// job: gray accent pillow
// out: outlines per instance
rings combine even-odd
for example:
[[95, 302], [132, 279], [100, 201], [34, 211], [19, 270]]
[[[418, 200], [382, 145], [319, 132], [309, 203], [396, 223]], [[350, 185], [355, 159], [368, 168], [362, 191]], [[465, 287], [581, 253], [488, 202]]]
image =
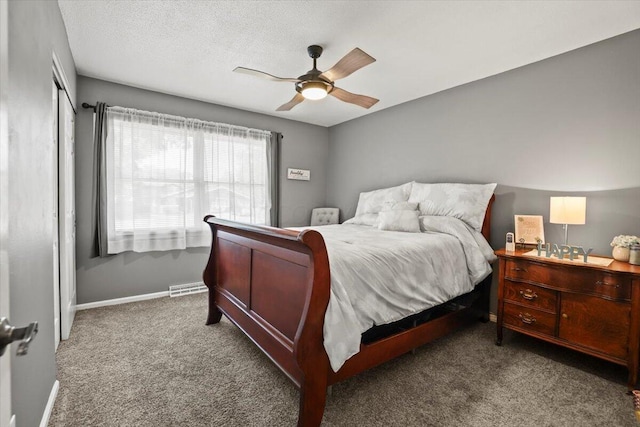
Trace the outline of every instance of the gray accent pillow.
[[419, 217], [419, 212], [416, 210], [387, 210], [379, 213], [378, 217], [378, 228], [381, 230], [391, 231], [410, 232], [416, 233], [421, 232]]

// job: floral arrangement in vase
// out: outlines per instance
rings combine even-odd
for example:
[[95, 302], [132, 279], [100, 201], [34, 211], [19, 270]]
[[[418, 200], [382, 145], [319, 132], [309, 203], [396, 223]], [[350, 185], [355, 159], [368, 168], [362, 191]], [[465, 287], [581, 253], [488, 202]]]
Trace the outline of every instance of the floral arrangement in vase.
[[629, 247], [635, 244], [640, 244], [640, 238], [636, 236], [630, 235], [619, 235], [614, 237], [610, 245], [614, 248], [612, 252], [613, 258], [619, 261], [627, 262], [629, 259], [629, 253], [630, 255]]

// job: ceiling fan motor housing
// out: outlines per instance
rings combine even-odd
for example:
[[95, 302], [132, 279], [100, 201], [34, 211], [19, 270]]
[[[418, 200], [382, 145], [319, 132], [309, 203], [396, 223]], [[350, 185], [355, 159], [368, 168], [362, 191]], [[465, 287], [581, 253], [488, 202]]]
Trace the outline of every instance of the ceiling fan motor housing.
[[320, 57], [323, 51], [322, 47], [318, 45], [310, 45], [307, 50], [310, 57], [314, 59], [316, 59]]
[[327, 95], [334, 89], [334, 83], [325, 77], [321, 76], [322, 72], [317, 69], [316, 63], [316, 59], [320, 57], [323, 51], [322, 47], [318, 45], [310, 45], [307, 49], [309, 55], [313, 60], [313, 68], [307, 72], [308, 73], [299, 77], [299, 81], [295, 85], [297, 92], [302, 94], [304, 90], [312, 88], [324, 90]]

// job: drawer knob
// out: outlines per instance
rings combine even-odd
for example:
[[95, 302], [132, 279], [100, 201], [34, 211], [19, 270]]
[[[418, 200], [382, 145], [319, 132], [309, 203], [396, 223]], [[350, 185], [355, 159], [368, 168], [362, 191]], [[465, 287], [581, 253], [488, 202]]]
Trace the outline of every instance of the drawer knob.
[[516, 267], [512, 269], [515, 271], [518, 272], [527, 272], [527, 270], [523, 268], [518, 267]]
[[524, 289], [526, 290], [520, 290], [519, 292], [522, 297], [527, 300], [533, 300], [537, 298], [538, 296], [533, 290], [529, 289]]
[[520, 313], [518, 316], [522, 322], [522, 323], [531, 325], [532, 324], [536, 322], [536, 319], [528, 313]]
[[565, 313], [562, 313], [562, 318], [567, 319], [568, 319], [569, 316]]

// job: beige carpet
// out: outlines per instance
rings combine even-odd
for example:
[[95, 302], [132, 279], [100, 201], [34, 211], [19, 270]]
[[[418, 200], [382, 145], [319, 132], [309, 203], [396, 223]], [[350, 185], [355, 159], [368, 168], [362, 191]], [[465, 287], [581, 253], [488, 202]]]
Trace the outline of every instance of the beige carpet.
[[[69, 340], [61, 343], [57, 355], [60, 389], [49, 426], [294, 426], [297, 418], [298, 391], [240, 330], [225, 319], [218, 325], [206, 326], [206, 293], [175, 298], [165, 298], [78, 312]], [[323, 424], [329, 426], [636, 426], [631, 398], [625, 394], [626, 368], [506, 331], [503, 347], [494, 346], [495, 323], [479, 323], [377, 368], [334, 386], [326, 407]]]

